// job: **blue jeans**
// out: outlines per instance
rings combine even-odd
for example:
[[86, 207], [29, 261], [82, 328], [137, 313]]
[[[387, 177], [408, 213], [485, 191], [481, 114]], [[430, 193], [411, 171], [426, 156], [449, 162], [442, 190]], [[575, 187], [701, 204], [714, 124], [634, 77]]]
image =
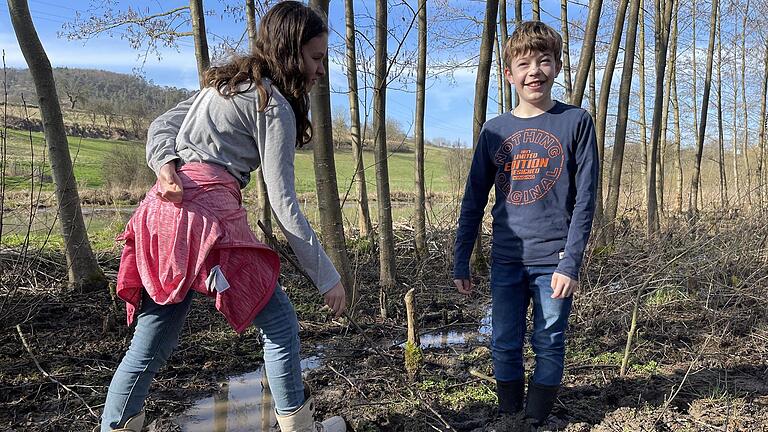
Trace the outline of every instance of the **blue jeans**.
[[[129, 419], [139, 413], [143, 408], [152, 380], [158, 371], [166, 362], [177, 345], [184, 322], [190, 308], [193, 292], [191, 291], [182, 303], [167, 305], [158, 305], [144, 292], [140, 311], [131, 344], [117, 369], [110, 384], [102, 417], [101, 431], [105, 432], [121, 426]], [[296, 411], [304, 402], [304, 389], [301, 375], [299, 329], [295, 310], [282, 288], [278, 284], [271, 299], [252, 323], [260, 329], [263, 339], [264, 365], [277, 412], [282, 415]]]
[[549, 386], [559, 386], [563, 377], [567, 322], [572, 303], [572, 297], [561, 299], [552, 299], [551, 279], [556, 266], [525, 266], [521, 264], [502, 264], [495, 262], [491, 266], [492, 330], [491, 346], [496, 379], [500, 381], [511, 381], [524, 379], [523, 351], [525, 336], [528, 305], [533, 300], [533, 330], [530, 339], [535, 356], [535, 368], [532, 379], [534, 383]]

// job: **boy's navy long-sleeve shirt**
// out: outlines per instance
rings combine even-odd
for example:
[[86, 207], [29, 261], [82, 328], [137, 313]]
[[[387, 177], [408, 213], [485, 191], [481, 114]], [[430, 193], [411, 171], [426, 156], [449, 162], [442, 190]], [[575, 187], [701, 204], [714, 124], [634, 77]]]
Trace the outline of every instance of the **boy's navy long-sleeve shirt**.
[[585, 248], [590, 234], [594, 211], [599, 165], [593, 121], [586, 110], [557, 101], [551, 110], [531, 118], [519, 118], [508, 112], [485, 123], [478, 139], [462, 202], [455, 246], [454, 265], [454, 278], [467, 280], [470, 274], [469, 261], [491, 188], [495, 189], [496, 201], [492, 209], [493, 225], [491, 257], [494, 263], [521, 263], [525, 265], [557, 265], [557, 272], [574, 279], [578, 278]]

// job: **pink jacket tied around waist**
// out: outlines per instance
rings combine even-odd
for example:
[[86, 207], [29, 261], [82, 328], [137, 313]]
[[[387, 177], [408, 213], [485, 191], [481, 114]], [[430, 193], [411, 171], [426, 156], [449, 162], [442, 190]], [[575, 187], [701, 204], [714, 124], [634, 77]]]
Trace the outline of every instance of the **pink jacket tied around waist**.
[[183, 203], [169, 203], [157, 197], [157, 183], [148, 193], [128, 222], [124, 232], [117, 239], [125, 241], [117, 282], [117, 295], [127, 303], [128, 325], [132, 323], [142, 297], [143, 288], [157, 304], [172, 304], [181, 302], [191, 289], [210, 296], [216, 296], [216, 309], [223, 313], [230, 325], [240, 334], [246, 329], [272, 296], [279, 276], [280, 262], [277, 254], [258, 240], [249, 228], [237, 181], [222, 167], [212, 164], [190, 163], [182, 166], [178, 173], [184, 189]]

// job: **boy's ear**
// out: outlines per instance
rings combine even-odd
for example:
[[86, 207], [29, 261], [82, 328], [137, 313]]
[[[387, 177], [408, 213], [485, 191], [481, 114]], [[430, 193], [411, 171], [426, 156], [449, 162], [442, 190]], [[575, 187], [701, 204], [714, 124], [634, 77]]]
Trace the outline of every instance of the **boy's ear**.
[[509, 84], [513, 86], [515, 85], [513, 76], [511, 72], [508, 67], [505, 67], [504, 70], [504, 74], [505, 78]]

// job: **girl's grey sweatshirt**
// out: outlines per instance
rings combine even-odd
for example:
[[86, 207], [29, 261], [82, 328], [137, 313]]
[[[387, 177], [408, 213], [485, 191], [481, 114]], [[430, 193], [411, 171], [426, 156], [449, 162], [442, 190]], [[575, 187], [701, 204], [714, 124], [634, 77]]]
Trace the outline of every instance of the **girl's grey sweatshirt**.
[[178, 165], [191, 162], [204, 162], [224, 166], [244, 188], [250, 180], [250, 172], [261, 167], [273, 213], [300, 263], [323, 295], [340, 282], [340, 276], [334, 267], [302, 212], [295, 191], [294, 163], [296, 136], [295, 116], [288, 100], [266, 79], [263, 83], [271, 97], [264, 111], [258, 112], [259, 98], [255, 85], [245, 92], [229, 97], [222, 97], [215, 88], [206, 88], [157, 118], [149, 126], [146, 151], [148, 165], [157, 173], [164, 164], [175, 160]]

